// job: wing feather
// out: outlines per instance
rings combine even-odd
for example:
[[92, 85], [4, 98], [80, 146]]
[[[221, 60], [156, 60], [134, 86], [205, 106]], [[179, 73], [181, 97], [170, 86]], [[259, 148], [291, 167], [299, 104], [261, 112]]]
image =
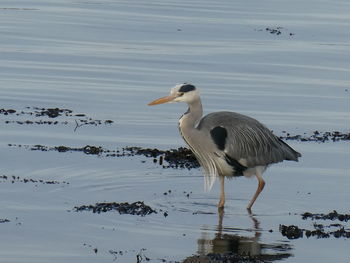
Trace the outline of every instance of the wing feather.
[[238, 113], [230, 112], [216, 112], [208, 115], [203, 118], [198, 125], [198, 130], [209, 130], [209, 131], [218, 126], [224, 127], [227, 131], [227, 137], [225, 147], [221, 150], [226, 154], [237, 161], [244, 160], [244, 165], [248, 167], [252, 167], [260, 165], [266, 165], [283, 161], [284, 160], [292, 160], [296, 161], [301, 155], [277, 137], [265, 126], [256, 120], [247, 116]]

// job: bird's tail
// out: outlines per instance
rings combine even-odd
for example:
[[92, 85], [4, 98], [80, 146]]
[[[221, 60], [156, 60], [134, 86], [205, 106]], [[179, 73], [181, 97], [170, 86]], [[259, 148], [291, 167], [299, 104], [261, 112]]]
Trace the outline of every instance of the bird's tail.
[[300, 153], [295, 150], [282, 140], [279, 138], [278, 138], [282, 145], [284, 146], [285, 160], [289, 160], [296, 161], [298, 162], [298, 158], [302, 156], [301, 153]]

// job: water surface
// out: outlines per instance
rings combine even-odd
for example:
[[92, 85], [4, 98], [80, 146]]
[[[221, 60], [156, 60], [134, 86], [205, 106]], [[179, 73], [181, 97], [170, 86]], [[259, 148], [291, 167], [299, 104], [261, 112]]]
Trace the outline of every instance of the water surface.
[[[306, 211], [326, 213], [334, 209], [349, 214], [348, 197], [350, 169], [348, 159], [350, 152], [348, 142], [307, 143], [289, 142], [304, 155], [299, 163], [288, 162], [271, 167], [265, 174], [267, 184], [251, 215], [244, 209], [256, 188], [257, 181], [240, 178], [227, 182], [227, 205], [223, 218], [217, 213], [218, 185], [209, 193], [204, 192], [202, 175], [200, 169], [186, 170], [164, 169], [145, 157], [119, 158], [103, 158], [81, 153], [35, 152], [7, 145], [14, 144], [81, 147], [90, 144], [116, 150], [129, 145], [167, 149], [184, 145], [177, 128], [177, 119], [186, 109], [186, 105], [176, 104], [147, 107], [148, 102], [167, 93], [175, 83], [190, 82], [200, 88], [205, 112], [232, 110], [257, 118], [281, 136], [283, 130], [293, 134], [311, 134], [313, 130], [349, 132], [350, 88], [350, 34], [350, 4], [346, 1], [229, 1], [65, 1], [0, 1], [0, 78], [1, 108], [22, 111], [28, 107], [67, 108], [95, 119], [115, 121], [110, 125], [82, 126], [75, 131], [75, 118], [57, 117], [68, 124], [48, 125], [19, 125], [5, 120], [38, 120], [32, 116], [1, 116], [1, 175], [35, 179], [64, 181], [70, 183], [53, 185], [4, 181], [0, 183], [0, 218], [7, 218], [11, 222], [1, 224], [1, 258], [7, 262], [137, 262], [136, 256], [149, 257], [153, 262], [190, 260], [192, 256], [231, 251], [264, 255], [264, 259], [272, 261], [297, 262], [313, 261], [324, 262], [349, 260], [347, 240], [331, 238], [326, 240], [308, 239], [289, 240], [278, 233], [279, 224], [294, 224], [311, 229], [313, 222], [301, 220], [300, 214]], [[104, 201], [131, 202], [141, 200], [158, 210], [168, 211], [167, 218], [160, 213], [143, 217], [113, 213], [95, 214], [86, 212], [78, 213], [71, 211], [74, 206]], [[282, 34], [271, 34], [266, 28], [278, 29]]]

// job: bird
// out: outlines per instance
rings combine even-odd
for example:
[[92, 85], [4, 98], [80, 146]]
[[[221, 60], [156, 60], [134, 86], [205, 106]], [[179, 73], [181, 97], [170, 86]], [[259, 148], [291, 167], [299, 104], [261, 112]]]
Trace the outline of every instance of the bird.
[[165, 103], [184, 102], [188, 104], [188, 110], [179, 118], [179, 130], [182, 137], [193, 153], [204, 171], [205, 185], [206, 190], [210, 190], [215, 182], [216, 178], [220, 178], [220, 199], [218, 205], [218, 209], [223, 209], [225, 202], [225, 191], [224, 183], [225, 177], [230, 178], [241, 176], [248, 177], [256, 176], [258, 183], [257, 189], [247, 206], [249, 212], [265, 185], [265, 180], [261, 177], [269, 165], [287, 160], [293, 161], [297, 161], [301, 154], [292, 148], [269, 130], [265, 125], [253, 118], [239, 113], [228, 111], [222, 111], [210, 113], [203, 117], [203, 109], [199, 92], [197, 88], [191, 83], [176, 84], [171, 90], [169, 95], [152, 101], [147, 105], [151, 106]]

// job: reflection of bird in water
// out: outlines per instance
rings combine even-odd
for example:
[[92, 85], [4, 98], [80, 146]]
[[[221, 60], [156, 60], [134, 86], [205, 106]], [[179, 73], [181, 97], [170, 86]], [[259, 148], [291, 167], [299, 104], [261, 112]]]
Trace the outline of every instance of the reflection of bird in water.
[[224, 176], [229, 177], [243, 175], [248, 177], [255, 175], [258, 180], [258, 187], [247, 208], [250, 209], [264, 187], [265, 183], [262, 176], [268, 165], [286, 160], [290, 160], [297, 161], [301, 154], [297, 152], [277, 137], [267, 128], [262, 124], [256, 120], [247, 116], [232, 112], [215, 112], [202, 117], [203, 110], [198, 90], [193, 85], [185, 83], [174, 87], [171, 91], [170, 95], [153, 101], [148, 105], [153, 105], [170, 102], [186, 102], [189, 107], [187, 112], [180, 118], [179, 123], [180, 133], [195, 155], [197, 159], [205, 171], [205, 180], [207, 189], [211, 188], [217, 176], [220, 176], [221, 186], [220, 200], [218, 207], [223, 208], [225, 203], [224, 184]]
[[252, 237], [245, 237], [237, 235], [227, 234], [223, 233], [223, 225], [222, 227], [223, 219], [223, 212], [219, 210], [219, 220], [216, 233], [214, 239], [209, 239], [204, 237], [198, 240], [199, 254], [214, 253], [221, 253], [234, 252], [242, 256], [255, 256], [260, 255], [261, 247], [258, 241], [261, 235], [261, 232], [259, 232], [259, 221], [255, 219], [252, 215], [250, 216], [254, 224], [255, 235]]
[[[202, 232], [202, 237], [198, 241], [198, 255], [189, 257], [182, 261], [184, 263], [208, 263], [213, 262], [218, 263], [225, 262], [262, 262], [279, 260], [293, 256], [288, 252], [292, 249], [291, 246], [285, 243], [277, 244], [264, 244], [260, 242], [261, 233], [260, 222], [250, 213], [250, 217], [253, 223], [252, 233], [254, 231], [254, 236], [246, 236], [224, 233], [227, 229], [223, 228], [223, 212], [219, 211], [219, 221], [216, 231], [215, 237], [211, 239], [208, 232]], [[252, 261], [246, 259], [257, 259], [257, 261], [252, 260]]]

